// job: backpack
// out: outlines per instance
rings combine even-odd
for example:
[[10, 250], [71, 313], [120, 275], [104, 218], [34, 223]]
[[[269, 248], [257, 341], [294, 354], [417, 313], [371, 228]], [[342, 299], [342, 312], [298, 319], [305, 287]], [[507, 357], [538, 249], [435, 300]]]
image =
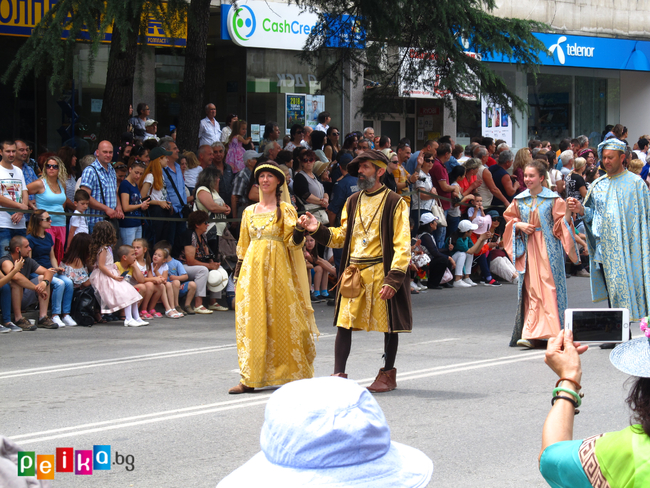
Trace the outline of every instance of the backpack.
[[86, 326], [91, 327], [95, 322], [94, 315], [96, 304], [95, 292], [92, 286], [74, 290], [73, 298], [71, 308], [71, 316], [79, 326]]

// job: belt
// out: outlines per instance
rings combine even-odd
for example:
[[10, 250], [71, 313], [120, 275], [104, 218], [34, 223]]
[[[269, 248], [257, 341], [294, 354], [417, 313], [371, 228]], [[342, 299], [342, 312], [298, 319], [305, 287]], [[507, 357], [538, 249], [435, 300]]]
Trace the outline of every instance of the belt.
[[357, 265], [361, 269], [365, 269], [374, 266], [378, 264], [383, 263], [383, 257], [364, 258], [350, 257], [350, 265]]
[[271, 240], [273, 241], [284, 242], [284, 239], [278, 236], [263, 236], [259, 238], [255, 237], [251, 237], [251, 241]]

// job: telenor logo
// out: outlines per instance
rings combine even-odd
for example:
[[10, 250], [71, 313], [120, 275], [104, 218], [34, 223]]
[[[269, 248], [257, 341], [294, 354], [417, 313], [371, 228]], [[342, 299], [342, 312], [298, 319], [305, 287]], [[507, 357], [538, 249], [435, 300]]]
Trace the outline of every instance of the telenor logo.
[[242, 7], [238, 8], [233, 16], [232, 25], [233, 31], [238, 38], [243, 41], [249, 40], [256, 28], [256, 19], [252, 9], [244, 4]]
[[565, 63], [565, 55], [563, 50], [561, 46], [560, 45], [561, 43], [566, 42], [567, 38], [564, 36], [560, 36], [556, 44], [550, 46], [549, 50], [553, 55], [557, 50], [557, 57], [560, 64], [564, 65]]

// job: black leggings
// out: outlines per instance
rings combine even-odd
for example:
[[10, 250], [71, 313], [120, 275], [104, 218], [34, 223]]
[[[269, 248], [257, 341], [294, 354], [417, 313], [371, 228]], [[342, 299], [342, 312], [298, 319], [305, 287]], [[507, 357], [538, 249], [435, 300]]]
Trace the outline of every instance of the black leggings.
[[[345, 373], [346, 365], [351, 349], [352, 330], [339, 327], [337, 329], [337, 336], [335, 342], [335, 362], [334, 373]], [[397, 352], [399, 337], [399, 333], [385, 333], [384, 344], [384, 353], [385, 363], [384, 370], [393, 370]]]

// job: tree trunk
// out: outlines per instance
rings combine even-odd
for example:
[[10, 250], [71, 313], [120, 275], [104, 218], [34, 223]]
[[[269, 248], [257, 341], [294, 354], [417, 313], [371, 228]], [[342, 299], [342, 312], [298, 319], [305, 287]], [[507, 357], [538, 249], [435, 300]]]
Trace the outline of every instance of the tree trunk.
[[111, 43], [101, 116], [101, 125], [99, 131], [99, 141], [108, 140], [114, 145], [119, 145], [121, 134], [126, 131], [129, 114], [129, 106], [132, 102], [132, 94], [136, 65], [139, 16], [134, 16], [129, 33], [125, 33], [128, 37], [125, 51], [120, 48], [122, 33], [118, 27], [114, 25]]
[[185, 150], [196, 150], [198, 146], [198, 137], [200, 121], [204, 116], [203, 111], [203, 100], [205, 85], [205, 76], [209, 20], [210, 16], [210, 0], [191, 0], [188, 13], [187, 24], [188, 28], [187, 45], [185, 52], [185, 66], [182, 85], [180, 91], [180, 112], [177, 139], [178, 146]]

